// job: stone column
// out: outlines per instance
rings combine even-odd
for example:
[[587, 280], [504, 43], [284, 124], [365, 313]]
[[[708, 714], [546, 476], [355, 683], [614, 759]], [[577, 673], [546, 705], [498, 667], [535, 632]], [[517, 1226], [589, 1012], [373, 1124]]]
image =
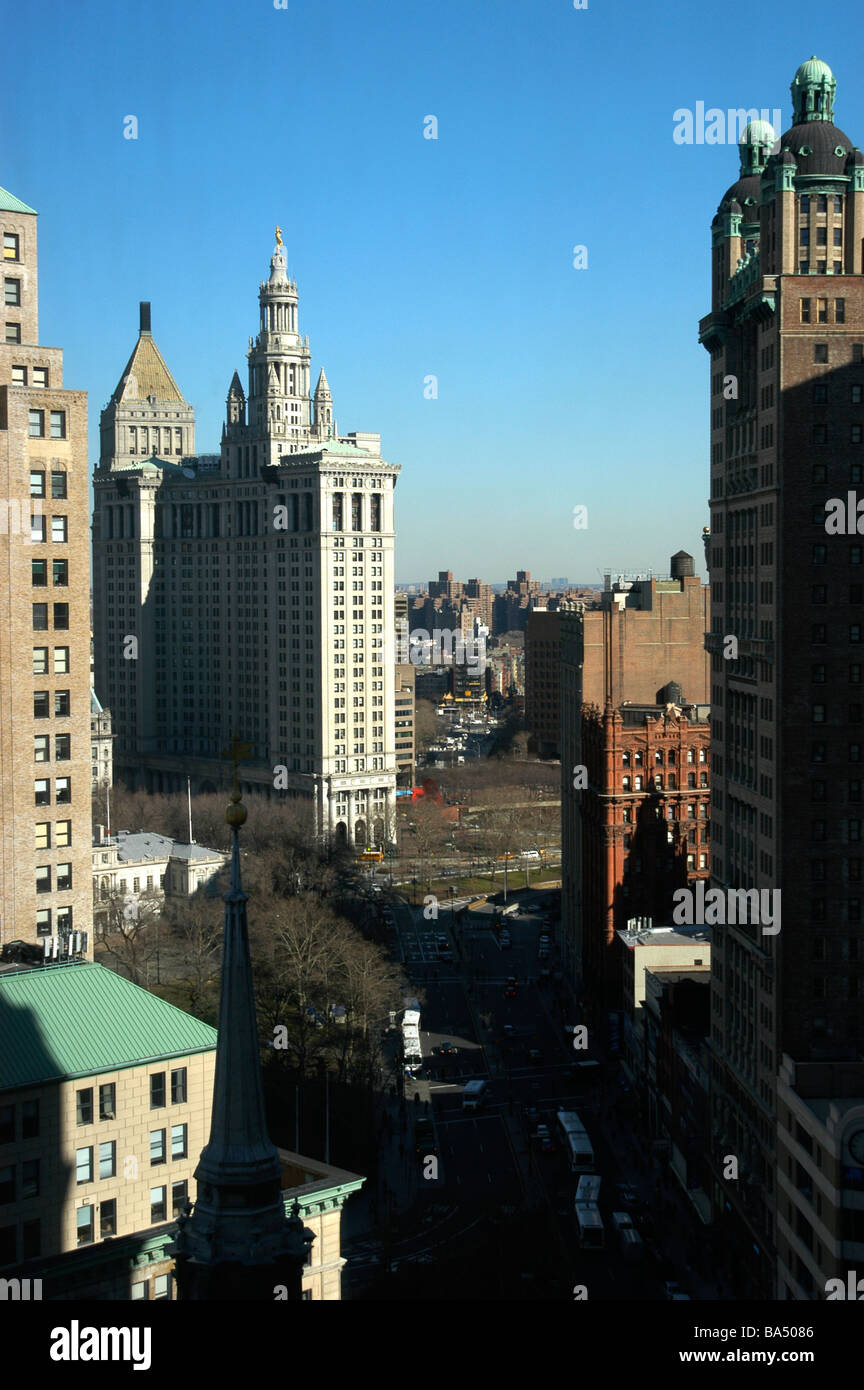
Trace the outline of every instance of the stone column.
[[385, 808], [385, 840], [388, 844], [396, 840], [396, 799], [395, 786], [389, 786], [386, 791]]
[[347, 842], [349, 846], [354, 847], [355, 841], [356, 808], [355, 801], [355, 794], [352, 788], [348, 793], [347, 832]]

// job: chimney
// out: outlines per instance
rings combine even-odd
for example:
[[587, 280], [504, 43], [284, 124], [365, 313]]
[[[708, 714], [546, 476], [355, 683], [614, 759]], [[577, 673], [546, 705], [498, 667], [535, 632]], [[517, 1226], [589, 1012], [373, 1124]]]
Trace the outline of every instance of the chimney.
[[150, 302], [139, 302], [139, 331], [142, 333], [151, 333], [151, 307]]

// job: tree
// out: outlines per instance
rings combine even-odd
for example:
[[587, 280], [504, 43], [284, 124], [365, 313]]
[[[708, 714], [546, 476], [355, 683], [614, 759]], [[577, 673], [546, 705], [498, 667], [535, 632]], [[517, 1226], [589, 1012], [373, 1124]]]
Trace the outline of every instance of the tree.
[[418, 699], [415, 703], [414, 720], [415, 752], [419, 760], [425, 760], [425, 756], [430, 746], [436, 741], [439, 731], [439, 726], [436, 703], [423, 699]]
[[156, 894], [143, 894], [137, 897], [116, 892], [100, 905], [98, 920], [101, 950], [113, 959], [135, 984], [149, 983], [150, 963], [157, 954], [160, 945], [159, 934], [154, 928], [161, 914], [161, 901]]

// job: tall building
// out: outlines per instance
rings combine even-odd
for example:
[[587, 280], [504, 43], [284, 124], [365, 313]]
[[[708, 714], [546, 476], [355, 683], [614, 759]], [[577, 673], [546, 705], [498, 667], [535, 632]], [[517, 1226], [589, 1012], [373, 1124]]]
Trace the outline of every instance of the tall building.
[[399, 781], [401, 786], [410, 788], [414, 784], [415, 738], [415, 707], [416, 667], [409, 663], [400, 663], [396, 665], [395, 684], [395, 748]]
[[[855, 486], [864, 476], [864, 155], [834, 123], [835, 80], [827, 65], [813, 57], [799, 68], [792, 83], [793, 122], [774, 150], [775, 132], [763, 122], [752, 122], [742, 135], [740, 176], [724, 195], [712, 224], [712, 303], [699, 337], [711, 356], [711, 523], [708, 547], [711, 584], [712, 882], [716, 887], [782, 891], [782, 929], [769, 935], [759, 923], [714, 927], [712, 1002], [714, 1204], [738, 1238], [739, 1268], [753, 1292], [786, 1300], [824, 1297], [826, 1279], [864, 1261], [864, 1068], [862, 1042], [864, 963], [861, 920], [862, 751], [862, 544], [855, 530]], [[832, 496], [854, 513], [835, 534], [827, 519]], [[723, 1177], [723, 1154], [739, 1156], [738, 1180]]]
[[64, 944], [73, 932], [87, 932], [92, 953], [90, 863], [90, 636], [86, 392], [63, 389], [63, 349], [39, 344], [37, 212], [0, 188], [5, 324], [0, 350], [0, 594], [0, 752], [2, 831], [0, 838], [0, 943], [52, 938]]
[[[235, 371], [230, 383], [220, 456], [165, 455], [169, 424], [184, 451], [192, 441], [192, 417], [149, 334], [149, 319], [103, 419], [103, 452], [94, 479], [94, 566], [96, 683], [114, 718], [117, 776], [153, 790], [177, 790], [190, 774], [197, 791], [213, 791], [225, 781], [222, 753], [235, 730], [253, 746], [242, 789], [302, 800], [313, 808], [317, 833], [363, 847], [392, 838], [395, 814], [394, 668], [384, 649], [393, 607], [393, 493], [399, 468], [381, 459], [379, 434], [337, 434], [330, 388], [323, 370], [311, 391], [309, 342], [299, 334], [297, 285], [288, 275], [280, 238], [259, 291], [259, 332], [249, 343], [247, 390]], [[135, 454], [131, 429], [139, 429]]]
[[[587, 886], [582, 865], [587, 825], [596, 821], [599, 801], [612, 777], [605, 752], [594, 764], [594, 773], [587, 786], [577, 786], [576, 770], [589, 762], [583, 747], [586, 713], [637, 705], [653, 708], [670, 682], [674, 682], [694, 706], [708, 705], [709, 659], [704, 649], [709, 590], [694, 573], [694, 559], [682, 550], [671, 558], [670, 578], [609, 579], [596, 607], [579, 604], [574, 611], [560, 612], [560, 703], [562, 782], [562, 902], [563, 944], [569, 972], [575, 980], [583, 980], [587, 953], [590, 972], [592, 951], [588, 938], [608, 940], [607, 897], [623, 886], [606, 880]], [[596, 830], [606, 844], [628, 833], [623, 813], [629, 808], [635, 816], [648, 791], [617, 801], [615, 823]], [[583, 883], [592, 895], [589, 922], [583, 894]], [[627, 775], [622, 765], [614, 777]]]

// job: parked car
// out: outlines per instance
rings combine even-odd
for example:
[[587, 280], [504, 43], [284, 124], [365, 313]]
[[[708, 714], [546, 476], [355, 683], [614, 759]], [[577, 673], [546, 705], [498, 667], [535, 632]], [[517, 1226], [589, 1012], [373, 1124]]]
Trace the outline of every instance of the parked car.
[[504, 992], [505, 998], [511, 997], [515, 997], [517, 989], [517, 982], [516, 977], [508, 977], [505, 983]]
[[456, 1055], [458, 1049], [454, 1047], [452, 1043], [445, 1040], [435, 1049], [440, 1056], [447, 1057]]
[[555, 1148], [554, 1142], [548, 1125], [544, 1124], [538, 1124], [535, 1134], [535, 1138], [539, 1145], [541, 1152], [548, 1153], [554, 1152]]

